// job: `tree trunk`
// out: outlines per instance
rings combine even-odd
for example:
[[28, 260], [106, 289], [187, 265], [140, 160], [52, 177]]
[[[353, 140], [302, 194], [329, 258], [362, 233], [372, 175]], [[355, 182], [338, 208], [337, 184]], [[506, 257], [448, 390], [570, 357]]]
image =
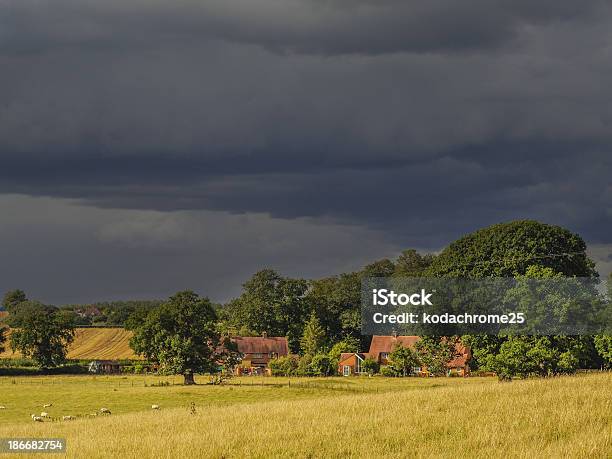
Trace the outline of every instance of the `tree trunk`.
[[195, 383], [194, 377], [193, 373], [186, 373], [182, 376], [184, 376], [184, 385], [194, 385]]

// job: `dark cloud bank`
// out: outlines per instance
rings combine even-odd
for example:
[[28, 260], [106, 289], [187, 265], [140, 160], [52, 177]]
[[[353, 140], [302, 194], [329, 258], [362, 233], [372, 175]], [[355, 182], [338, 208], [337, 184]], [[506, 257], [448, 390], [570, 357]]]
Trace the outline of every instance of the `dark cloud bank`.
[[58, 1], [49, 4], [26, 0], [0, 4], [0, 163], [1, 255], [0, 289], [20, 286], [54, 302], [162, 295], [190, 286], [221, 300], [231, 295], [252, 271], [269, 265], [297, 275], [317, 276], [357, 267], [369, 259], [393, 255], [406, 246], [435, 251], [465, 232], [493, 223], [516, 218], [532, 218], [565, 226], [585, 236], [606, 271], [612, 251], [612, 105], [609, 82], [612, 78], [612, 10], [609, 2], [443, 1], [419, 2], [394, 0], [182, 1]]

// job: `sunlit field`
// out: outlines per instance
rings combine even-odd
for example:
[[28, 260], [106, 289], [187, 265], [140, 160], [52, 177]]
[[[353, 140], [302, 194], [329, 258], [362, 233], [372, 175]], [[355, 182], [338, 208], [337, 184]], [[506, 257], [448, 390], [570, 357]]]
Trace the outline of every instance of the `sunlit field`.
[[[1, 378], [0, 437], [62, 437], [67, 439], [69, 457], [262, 457], [602, 457], [612, 457], [612, 373], [499, 383], [493, 378], [434, 378], [430, 379], [340, 378], [313, 379], [259, 378], [236, 378], [227, 386], [202, 385], [187, 387], [171, 384], [181, 379], [154, 377], [95, 377]], [[49, 419], [42, 423], [32, 421], [29, 414], [43, 412], [43, 405], [48, 404]], [[112, 411], [110, 416], [90, 416], [103, 407]], [[66, 415], [78, 416], [74, 421], [53, 420]], [[153, 404], [161, 405], [159, 411], [150, 409]]]

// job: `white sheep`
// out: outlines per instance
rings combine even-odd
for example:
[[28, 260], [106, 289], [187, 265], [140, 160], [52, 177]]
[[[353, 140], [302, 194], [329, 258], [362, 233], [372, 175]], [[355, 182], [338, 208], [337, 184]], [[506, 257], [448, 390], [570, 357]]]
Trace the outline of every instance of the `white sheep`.
[[37, 416], [33, 414], [32, 413], [31, 417], [34, 422], [43, 422], [43, 417]]
[[106, 414], [110, 415], [111, 413], [111, 411], [107, 408], [103, 408], [105, 407], [101, 408], [99, 409], [101, 410], [99, 410], [101, 414]]
[[6, 409], [6, 407], [2, 405], [0, 405], [0, 410], [2, 410]]
[[45, 418], [49, 417], [49, 414], [46, 412], [41, 412], [40, 417]]
[[160, 406], [155, 404], [151, 406], [151, 409], [156, 410], [160, 410]]
[[75, 416], [67, 415], [68, 416], [63, 416], [62, 419], [63, 421], [67, 421], [76, 419], [76, 417]]

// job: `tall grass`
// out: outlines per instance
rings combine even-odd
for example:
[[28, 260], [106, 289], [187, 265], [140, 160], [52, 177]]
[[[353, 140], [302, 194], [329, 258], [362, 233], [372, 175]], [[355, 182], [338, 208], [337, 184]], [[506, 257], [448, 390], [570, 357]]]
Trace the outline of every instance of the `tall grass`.
[[[0, 428], [0, 437], [43, 436], [68, 438], [68, 457], [129, 457], [152, 458], [203, 457], [221, 458], [240, 457], [487, 457], [578, 457], [612, 458], [612, 374], [602, 374], [500, 383], [485, 379], [468, 384], [461, 382], [432, 386], [427, 390], [410, 390], [329, 395], [312, 399], [266, 401], [243, 404], [208, 406], [196, 405], [195, 416], [187, 407], [135, 413], [62, 423], [29, 424], [21, 423]], [[395, 380], [385, 380], [385, 384], [395, 384]]]

